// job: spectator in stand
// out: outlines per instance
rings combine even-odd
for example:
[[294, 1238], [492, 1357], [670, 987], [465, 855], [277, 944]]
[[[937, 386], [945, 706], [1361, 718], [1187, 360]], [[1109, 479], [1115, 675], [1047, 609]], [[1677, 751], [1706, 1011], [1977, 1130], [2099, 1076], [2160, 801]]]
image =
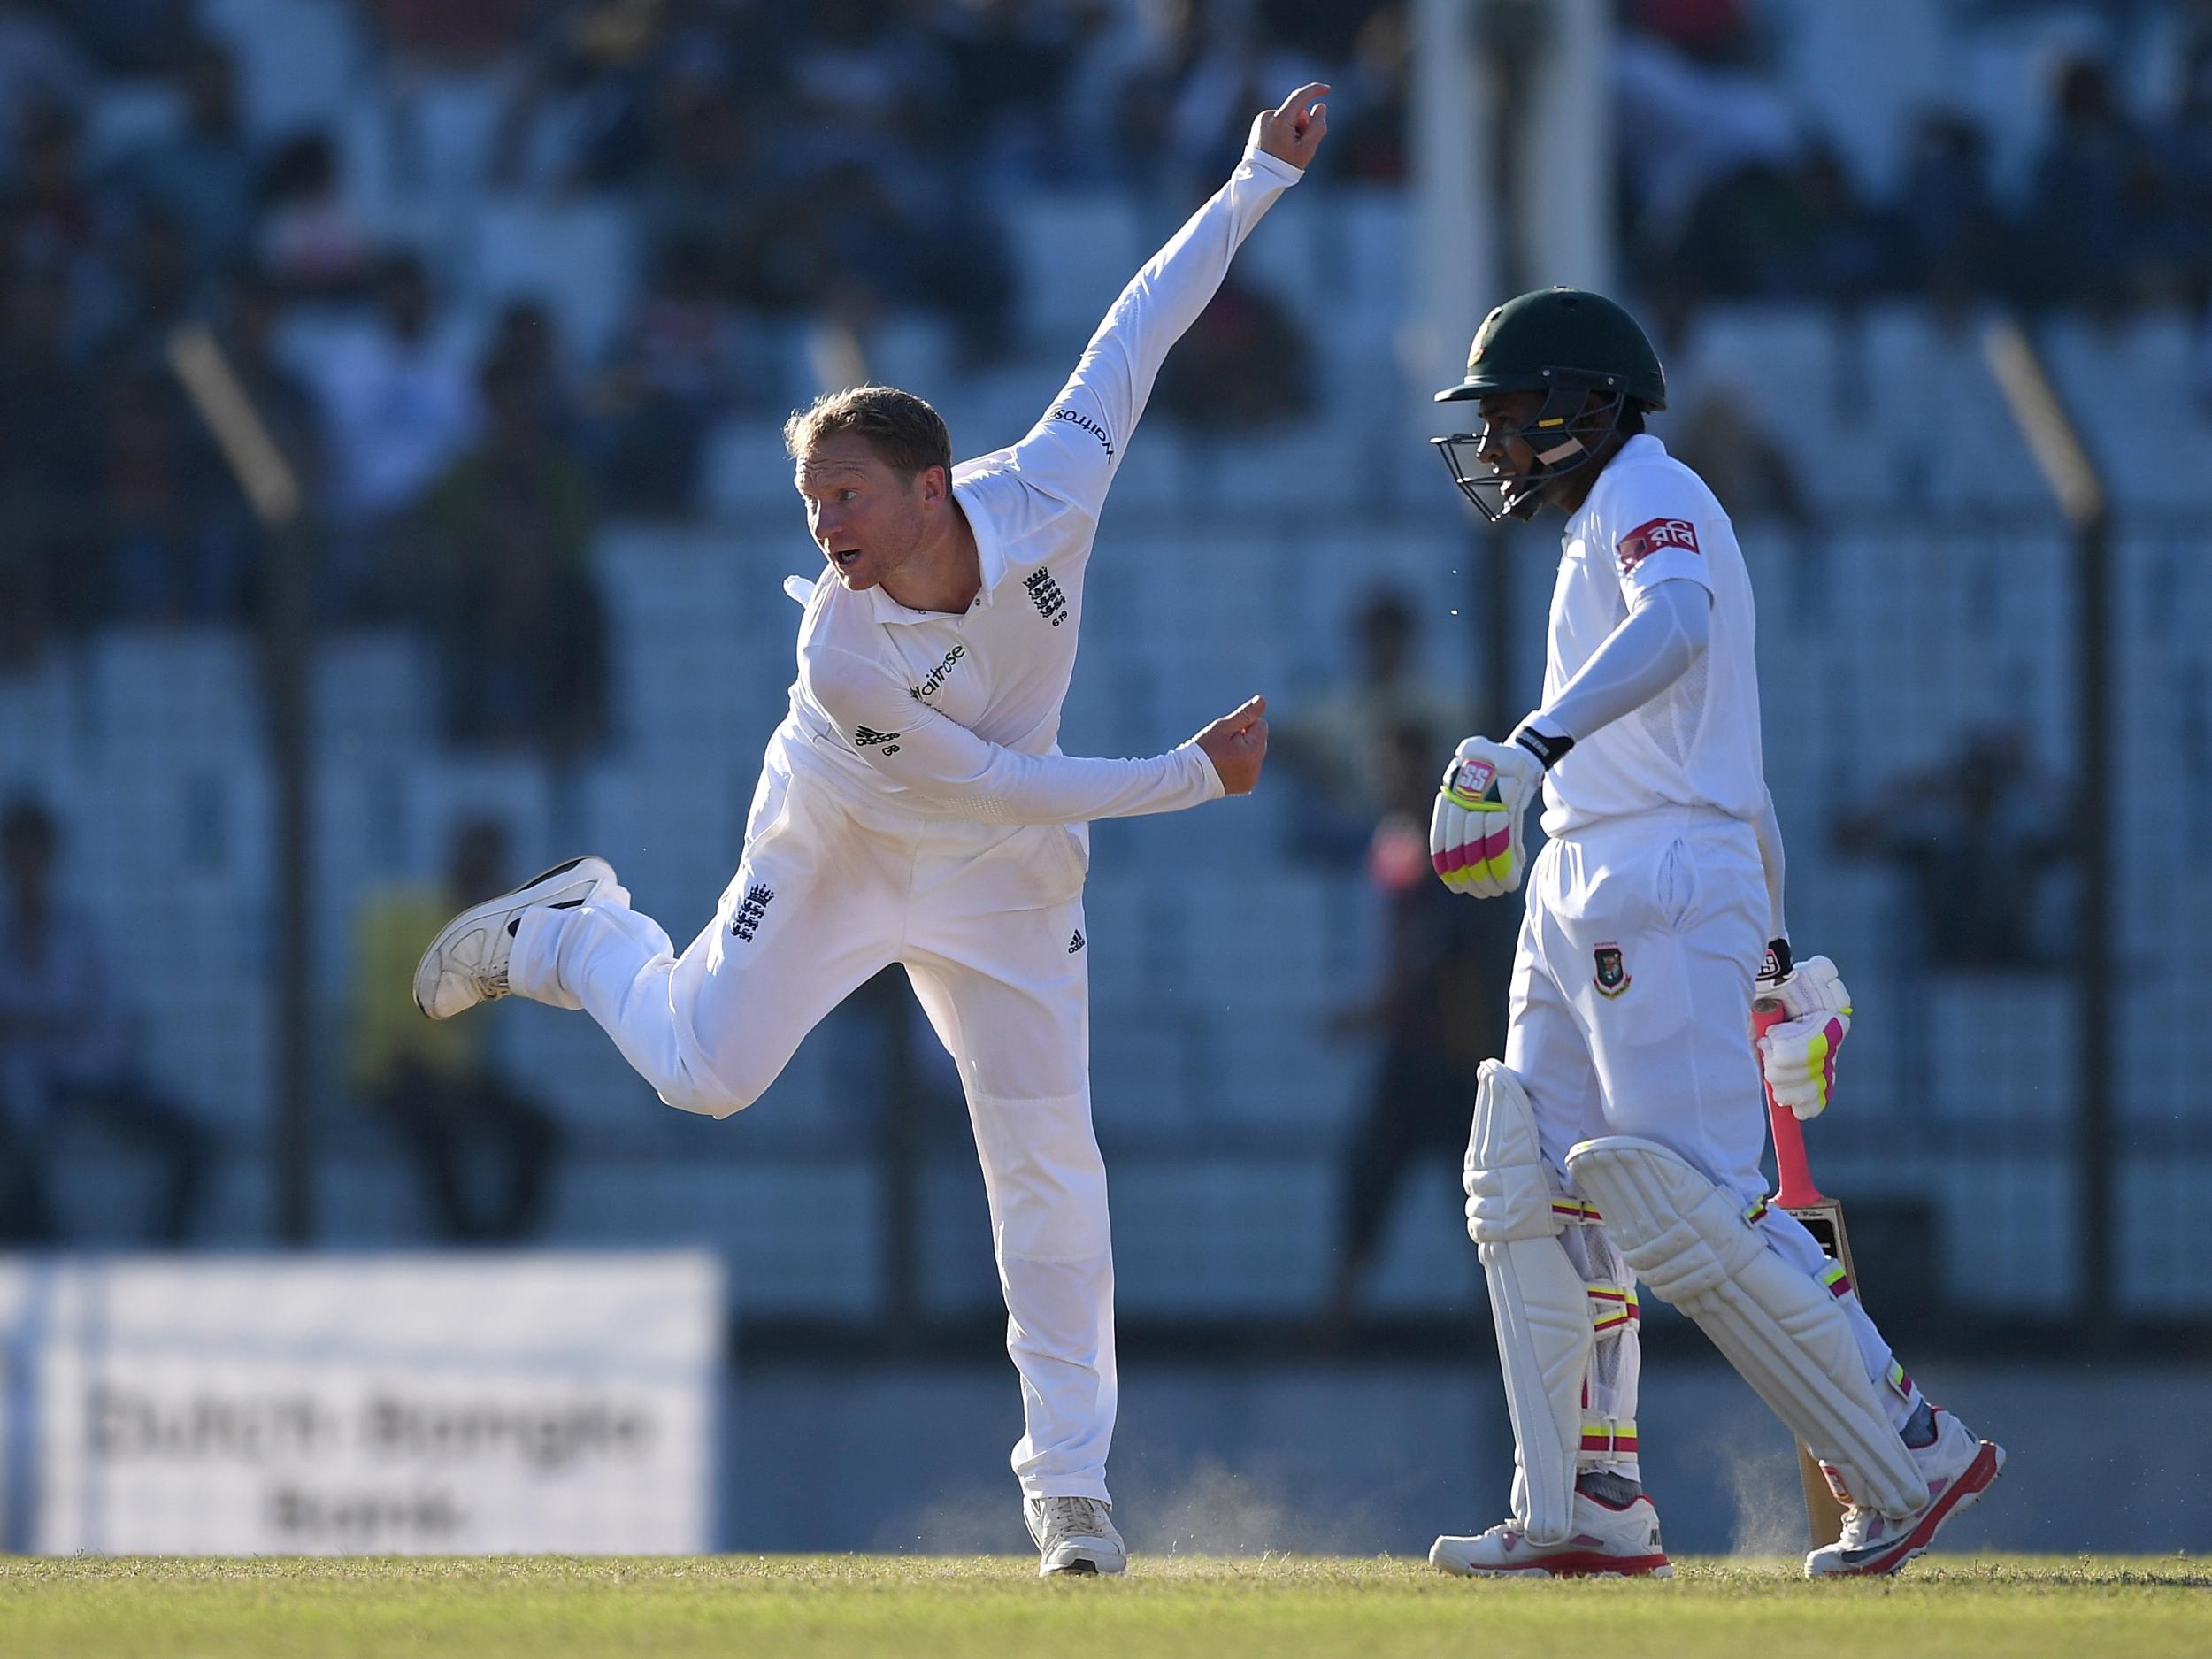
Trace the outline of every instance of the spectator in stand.
[[641, 224], [649, 247], [657, 253], [680, 246], [711, 247], [724, 264], [734, 264], [745, 250], [750, 222], [760, 211], [766, 168], [757, 150], [752, 112], [733, 97], [726, 81], [702, 71], [668, 78], [653, 100], [657, 161], [640, 188]]
[[2055, 129], [2036, 165], [2025, 223], [2031, 257], [2016, 262], [2016, 280], [2031, 303], [2053, 303], [2082, 301], [2108, 311], [2136, 299], [2145, 245], [2144, 210], [2155, 194], [2155, 175], [2147, 144], [2117, 104], [2107, 71], [2093, 59], [2075, 58], [2061, 66], [2055, 85]]
[[310, 504], [317, 503], [326, 465], [319, 411], [310, 388], [276, 356], [276, 333], [283, 314], [282, 300], [273, 283], [249, 265], [232, 268], [226, 280], [217, 331], [233, 372], [302, 485]]
[[169, 346], [178, 326], [203, 319], [209, 308], [209, 285], [201, 280], [194, 261], [192, 238], [187, 227], [164, 209], [140, 212], [124, 241], [113, 267], [119, 296], [119, 315], [107, 343], [134, 367], [166, 369]]
[[1961, 314], [1972, 296], [1999, 285], [2007, 233], [1988, 179], [1988, 144], [1983, 130], [1968, 117], [1951, 111], [1931, 111], [1917, 121], [1899, 194], [1898, 226], [1906, 273], [1945, 313]]
[[[142, 557], [134, 569], [119, 564], [118, 587], [130, 595], [139, 615], [209, 622], [246, 622], [259, 615], [265, 533], [225, 457], [198, 414], [186, 407], [166, 366], [150, 371], [148, 389], [168, 423], [186, 508], [174, 549], [163, 558]], [[311, 512], [319, 509], [324, 466], [318, 409], [306, 387], [275, 357], [273, 336], [281, 311], [274, 289], [250, 267], [238, 266], [225, 280], [211, 320], [232, 371], [304, 492]]]
[[593, 515], [587, 479], [578, 460], [547, 426], [534, 386], [496, 358], [486, 364], [481, 393], [487, 417], [482, 443], [449, 471], [428, 503], [426, 518], [434, 565], [428, 580], [444, 662], [448, 736], [463, 742], [536, 746], [558, 754], [573, 753], [595, 741], [602, 728], [605, 651], [602, 613], [588, 561]]
[[792, 44], [788, 64], [790, 176], [804, 181], [841, 165], [865, 167], [906, 188], [915, 188], [938, 167], [953, 115], [951, 71], [946, 56], [928, 33], [914, 26], [902, 0], [813, 0], [810, 23]]
[[338, 533], [326, 569], [330, 583], [326, 607], [345, 620], [380, 619], [408, 613], [425, 557], [413, 540], [411, 516], [431, 487], [467, 451], [479, 429], [478, 401], [455, 343], [440, 326], [426, 273], [414, 257], [402, 254], [387, 261], [377, 280], [374, 313], [365, 326], [331, 342], [316, 363], [317, 389], [329, 453], [329, 507]]
[[539, 0], [469, 0], [463, 5], [446, 0], [365, 0], [360, 9], [367, 13], [383, 46], [397, 58], [414, 67], [459, 70], [478, 69], [495, 64], [526, 40], [534, 17], [543, 9]]
[[0, 258], [0, 668], [27, 664], [38, 657], [53, 630], [86, 626], [99, 596], [97, 516], [102, 481], [101, 415], [86, 375], [66, 352], [71, 310], [68, 284], [60, 272]]
[[1351, 640], [1357, 665], [1353, 677], [1309, 695], [1284, 700], [1273, 730], [1275, 753], [1306, 785], [1292, 796], [1302, 817], [1294, 830], [1294, 856], [1347, 864], [1360, 856], [1378, 820], [1396, 806], [1394, 760], [1376, 743], [1375, 734], [1417, 726], [1431, 730], [1479, 729], [1466, 696], [1427, 671], [1420, 661], [1419, 619], [1410, 603], [1396, 590], [1373, 594], [1352, 617]]
[[656, 183], [664, 150], [663, 100], [670, 88], [705, 84], [746, 117], [776, 103], [789, 26], [768, 16], [771, 0], [585, 0], [539, 33], [503, 123], [495, 176], [508, 184], [538, 182], [555, 188], [614, 189]]
[[46, 1171], [58, 1143], [87, 1125], [153, 1156], [161, 1166], [160, 1193], [146, 1231], [150, 1241], [173, 1246], [191, 1233], [207, 1155], [207, 1134], [191, 1116], [147, 1084], [132, 1052], [128, 1005], [92, 920], [56, 897], [53, 875], [60, 846], [59, 827], [43, 803], [24, 797], [0, 814], [0, 1237], [45, 1243], [60, 1237]]
[[357, 295], [373, 273], [374, 260], [371, 238], [343, 199], [335, 150], [326, 134], [307, 133], [288, 142], [271, 160], [262, 187], [262, 216], [257, 250], [263, 270], [286, 294], [303, 298], [342, 298]]
[[1703, 480], [1731, 518], [1743, 522], [1775, 518], [1797, 528], [1810, 528], [1814, 517], [1812, 503], [1786, 451], [1775, 439], [1753, 388], [1737, 382], [1730, 374], [1709, 373], [1678, 418], [1670, 442], [1672, 453]]
[[1412, 42], [1407, 5], [1395, 3], [1378, 9], [1359, 29], [1354, 42], [1354, 76], [1348, 96], [1339, 95], [1351, 111], [1335, 142], [1336, 175], [1348, 182], [1402, 188], [1409, 180], [1409, 88]]
[[2161, 180], [2159, 249], [2173, 294], [2193, 310], [2201, 310], [2212, 297], [2212, 17], [2202, 24], [2207, 30], [2184, 50], [2178, 73], [2178, 88], [2173, 112], [2157, 134]]
[[1503, 982], [1489, 974], [1481, 937], [1489, 918], [1459, 903], [1435, 879], [1429, 855], [1427, 815], [1434, 793], [1438, 727], [1408, 723], [1366, 734], [1386, 781], [1389, 807], [1371, 833], [1366, 871], [1383, 910], [1380, 981], [1370, 1001], [1340, 1012], [1333, 1024], [1340, 1035], [1370, 1032], [1380, 1040], [1381, 1053], [1366, 1108], [1356, 1122], [1342, 1164], [1339, 1258], [1321, 1316], [1324, 1340], [1340, 1339], [1378, 1255], [1391, 1209], [1408, 1171], [1425, 1163], [1455, 1176], [1464, 1150], [1478, 1066], [1502, 1041]]
[[101, 232], [97, 205], [81, 174], [79, 117], [58, 105], [35, 105], [12, 111], [0, 110], [0, 122], [12, 128], [18, 142], [18, 162], [4, 196], [0, 196], [0, 237], [20, 262], [62, 273], [80, 283], [97, 252]]
[[19, 146], [24, 134], [15, 119], [19, 112], [35, 110], [79, 111], [89, 98], [94, 86], [93, 72], [82, 51], [37, 0], [0, 0], [0, 179], [12, 173], [19, 158]]
[[1888, 217], [1867, 207], [1840, 157], [1824, 143], [1810, 146], [1798, 170], [1796, 182], [1802, 217], [1793, 244], [1780, 250], [1765, 284], [1770, 292], [1800, 294], [1842, 309], [1862, 306], [1898, 287], [1893, 229]]
[[1271, 87], [1326, 78], [1316, 65], [1278, 46], [1252, 7], [1239, 4], [1217, 6], [1205, 12], [1198, 27], [1199, 50], [1172, 92], [1167, 125], [1164, 184], [1178, 201], [1201, 200], [1221, 167], [1231, 163], [1244, 142], [1240, 119], [1230, 114], [1266, 106]]
[[961, 114], [949, 136], [960, 147], [971, 186], [990, 188], [1054, 176], [1066, 140], [1058, 117], [1083, 22], [1075, 5], [1038, 3], [1034, 0], [967, 0], [947, 8], [940, 26], [953, 78], [953, 105]]
[[1153, 405], [1178, 423], [1201, 433], [1238, 437], [1291, 419], [1309, 408], [1311, 399], [1308, 342], [1281, 302], [1246, 280], [1232, 266], [1213, 298], [1162, 366]]
[[1839, 852], [1894, 864], [1909, 881], [1912, 902], [1906, 908], [1919, 933], [1915, 945], [1920, 964], [1930, 969], [2002, 973], [2052, 972], [2060, 964], [2038, 930], [2041, 901], [2077, 849], [2047, 829], [2044, 802], [2029, 768], [2026, 745], [2016, 731], [1996, 729], [1969, 733], [1953, 758], [1922, 776], [1887, 781], [1878, 798], [1899, 805], [1878, 813], [1845, 817], [1832, 831]]
[[200, 513], [197, 497], [214, 480], [190, 477], [186, 465], [188, 418], [161, 372], [150, 366], [119, 366], [105, 380], [104, 402], [106, 429], [102, 447], [107, 470], [101, 499], [106, 523], [105, 596], [101, 619], [127, 623], [234, 621], [244, 613], [250, 550], [229, 527]]
[[1756, 69], [1761, 65], [1762, 46], [1748, 0], [1633, 0], [1628, 9], [1631, 29], [1664, 43], [1695, 64], [1717, 68]]
[[505, 836], [495, 822], [463, 824], [454, 837], [448, 882], [388, 887], [365, 900], [357, 918], [349, 1072], [354, 1095], [380, 1112], [397, 1133], [422, 1178], [440, 1237], [457, 1243], [509, 1242], [530, 1235], [540, 1225], [558, 1133], [550, 1117], [508, 1084], [486, 1050], [484, 1025], [424, 1021], [408, 993], [414, 963], [456, 904], [470, 904], [498, 892], [508, 878]]
[[1164, 150], [1170, 91], [1196, 50], [1194, 0], [1156, 0], [1142, 8], [1100, 4], [1083, 18], [1083, 27], [1071, 47], [1072, 63], [1060, 111], [1067, 131], [1113, 131], [1118, 138], [1113, 145], [1070, 147], [1056, 166], [1056, 176], [1083, 185], [1149, 185], [1156, 175]]
[[[1785, 178], [1796, 165], [1801, 138], [1795, 112], [1781, 87], [1735, 61], [1748, 52], [1751, 37], [1731, 20], [1741, 9], [1726, 4], [1706, 9], [1692, 2], [1678, 18], [1663, 6], [1653, 11], [1672, 31], [1664, 36], [1640, 27], [1623, 30], [1614, 43], [1612, 73], [1616, 104], [1635, 112], [1634, 142], [1622, 151], [1631, 200], [1632, 240], [1648, 250], [1673, 250], [1686, 240], [1684, 227], [1699, 204], [1723, 183], [1751, 169], [1761, 178]], [[1691, 27], [1690, 13], [1708, 10], [1715, 14], [1709, 28]], [[1697, 58], [1683, 43], [1686, 39], [1714, 58]]]
[[578, 437], [581, 417], [577, 399], [572, 390], [557, 319], [543, 303], [533, 298], [517, 298], [504, 304], [495, 320], [485, 360], [511, 378], [534, 399], [547, 430], [564, 444], [572, 444]]
[[180, 71], [187, 102], [184, 130], [125, 158], [119, 170], [121, 182], [138, 203], [166, 216], [189, 231], [195, 267], [201, 276], [211, 275], [245, 257], [251, 250], [260, 178], [260, 161], [242, 125], [238, 112], [235, 69], [228, 48], [210, 37], [191, 45]]
[[679, 514], [695, 504], [704, 440], [714, 424], [740, 396], [746, 382], [746, 369], [735, 320], [716, 289], [714, 257], [695, 244], [666, 252], [620, 342], [603, 384], [601, 419], [603, 468], [611, 505], [619, 511], [653, 514]]

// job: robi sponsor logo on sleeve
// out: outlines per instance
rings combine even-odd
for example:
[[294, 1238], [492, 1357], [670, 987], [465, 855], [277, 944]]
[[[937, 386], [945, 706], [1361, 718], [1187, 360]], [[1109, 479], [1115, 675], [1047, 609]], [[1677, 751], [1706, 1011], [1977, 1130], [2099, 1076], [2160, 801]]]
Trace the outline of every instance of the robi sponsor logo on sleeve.
[[1681, 548], [1694, 554], [1701, 552], [1694, 523], [1687, 519], [1662, 518], [1650, 520], [1628, 532], [1617, 543], [1617, 553], [1623, 575], [1632, 573], [1649, 555], [1669, 548]]

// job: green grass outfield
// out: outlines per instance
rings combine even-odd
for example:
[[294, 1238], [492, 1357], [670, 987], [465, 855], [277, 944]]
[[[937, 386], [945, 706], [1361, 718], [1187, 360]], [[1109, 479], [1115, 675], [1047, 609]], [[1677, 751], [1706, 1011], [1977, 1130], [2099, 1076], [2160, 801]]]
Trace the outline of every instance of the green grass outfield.
[[1408, 1558], [1141, 1559], [1124, 1580], [1037, 1580], [1029, 1559], [888, 1556], [654, 1559], [297, 1560], [0, 1559], [0, 1654], [10, 1659], [104, 1659], [107, 1655], [452, 1655], [489, 1659], [640, 1654], [741, 1659], [780, 1654], [1027, 1659], [1028, 1655], [1240, 1656], [1432, 1655], [1494, 1659], [1565, 1652], [1772, 1659], [1779, 1643], [1819, 1643], [1798, 1650], [1915, 1655], [2202, 1655], [2212, 1653], [2212, 1568], [2183, 1558], [1990, 1558], [1918, 1563], [1894, 1581], [1808, 1584], [1784, 1561], [1682, 1560], [1673, 1583], [1492, 1583], [1449, 1579]]

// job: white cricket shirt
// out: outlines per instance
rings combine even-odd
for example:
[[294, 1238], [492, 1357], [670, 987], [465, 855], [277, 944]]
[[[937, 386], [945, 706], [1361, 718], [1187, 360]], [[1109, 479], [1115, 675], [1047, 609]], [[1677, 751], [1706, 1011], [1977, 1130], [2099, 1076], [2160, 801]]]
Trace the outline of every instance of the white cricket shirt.
[[908, 610], [879, 587], [854, 593], [831, 575], [792, 587], [805, 603], [788, 715], [771, 741], [769, 760], [822, 779], [856, 804], [1012, 823], [1065, 823], [1179, 810], [1220, 796], [1224, 789], [1212, 764], [1192, 743], [1148, 759], [1100, 759], [1062, 756], [1056, 740], [1076, 656], [1088, 558], [1106, 493], [1166, 353], [1215, 295], [1241, 241], [1301, 171], [1249, 148], [1227, 182], [1131, 280], [1101, 323], [1067, 384], [1019, 443], [956, 466], [951, 487], [977, 540], [983, 587], [969, 610], [961, 615]]
[[1632, 436], [1604, 469], [1581, 508], [1568, 521], [1550, 609], [1544, 699], [1548, 707], [1627, 615], [1637, 591], [1675, 580], [1694, 582], [1712, 596], [1708, 648], [1688, 671], [1648, 702], [1578, 741], [1546, 774], [1543, 828], [1555, 837], [1603, 820], [1676, 806], [1709, 807], [1755, 824], [1767, 810], [1755, 657], [1755, 610], [1749, 578], [1729, 519], [1702, 480], [1647, 433]]

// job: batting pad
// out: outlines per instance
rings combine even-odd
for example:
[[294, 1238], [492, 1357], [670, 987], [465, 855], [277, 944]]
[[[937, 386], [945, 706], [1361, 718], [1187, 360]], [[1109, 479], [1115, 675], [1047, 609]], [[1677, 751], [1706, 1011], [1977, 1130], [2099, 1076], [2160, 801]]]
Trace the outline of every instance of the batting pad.
[[1554, 1189], [1543, 1163], [1532, 1110], [1515, 1073], [1494, 1059], [1482, 1064], [1463, 1174], [1469, 1229], [1486, 1274], [1517, 1452], [1515, 1516], [1535, 1544], [1562, 1544], [1571, 1536], [1585, 1382], [1594, 1340], [1586, 1283], [1558, 1239], [1563, 1224], [1553, 1209]]
[[1820, 1458], [1839, 1468], [1855, 1499], [1898, 1519], [1917, 1513], [1928, 1502], [1926, 1481], [1884, 1411], [1875, 1384], [1869, 1379], [1841, 1305], [1817, 1281], [1782, 1263], [1745, 1218], [1736, 1202], [1673, 1151], [1655, 1142], [1628, 1137], [1606, 1137], [1579, 1143], [1567, 1156], [1568, 1171], [1598, 1206], [1611, 1236], [1641, 1280], [1694, 1319], [1765, 1402]]

